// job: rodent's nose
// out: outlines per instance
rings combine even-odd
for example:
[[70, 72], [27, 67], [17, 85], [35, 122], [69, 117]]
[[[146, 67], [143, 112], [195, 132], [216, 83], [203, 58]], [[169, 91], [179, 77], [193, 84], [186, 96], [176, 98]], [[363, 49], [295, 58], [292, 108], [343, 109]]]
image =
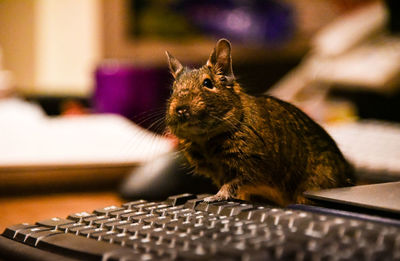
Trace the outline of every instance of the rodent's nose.
[[179, 119], [184, 120], [188, 119], [190, 115], [189, 106], [177, 106], [175, 110], [176, 110], [177, 115]]

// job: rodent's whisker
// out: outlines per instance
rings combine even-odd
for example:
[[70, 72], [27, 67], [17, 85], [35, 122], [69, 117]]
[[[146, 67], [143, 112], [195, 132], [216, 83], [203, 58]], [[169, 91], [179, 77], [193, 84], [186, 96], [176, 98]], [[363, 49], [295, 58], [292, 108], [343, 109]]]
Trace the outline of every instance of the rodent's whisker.
[[[154, 128], [153, 131], [158, 132], [156, 131], [161, 131], [164, 127], [163, 123], [164, 119], [165, 111], [161, 108], [158, 108], [146, 111], [145, 111], [130, 118], [136, 119], [134, 122], [139, 125], [141, 125], [147, 121], [152, 122], [147, 129]], [[126, 155], [132, 150], [136, 149], [137, 150], [140, 145], [137, 145], [139, 140], [139, 144], [141, 140], [145, 140], [149, 141], [149, 139], [143, 139], [142, 137], [148, 137], [148, 132], [139, 132], [136, 136], [131, 138], [124, 146], [123, 151], [126, 151]], [[152, 136], [148, 146], [146, 147], [155, 147], [157, 137], [156, 136]], [[140, 121], [138, 121], [140, 115], [145, 118]], [[148, 155], [149, 159], [153, 156], [152, 155]], [[153, 126], [157, 126], [155, 129]]]
[[145, 118], [143, 118], [143, 119], [139, 121], [134, 121], [139, 125], [146, 125], [150, 124], [155, 121], [153, 120], [157, 120], [164, 117], [161, 116], [163, 115], [158, 115], [154, 114], [156, 115], [149, 115]]
[[133, 121], [140, 125], [155, 118], [160, 118], [160, 117], [164, 118], [165, 114], [165, 110], [162, 108], [156, 108], [154, 109], [145, 111], [135, 115], [130, 118]]
[[140, 119], [142, 116], [146, 116], [150, 115], [154, 113], [159, 113], [157, 112], [165, 113], [165, 108], [161, 107], [157, 107], [155, 108], [154, 108], [146, 110], [134, 115], [132, 118], [132, 120], [136, 119]]
[[149, 127], [150, 129], [154, 127], [154, 131], [157, 133], [164, 133], [165, 127], [164, 123], [164, 119], [162, 118], [155, 120]]

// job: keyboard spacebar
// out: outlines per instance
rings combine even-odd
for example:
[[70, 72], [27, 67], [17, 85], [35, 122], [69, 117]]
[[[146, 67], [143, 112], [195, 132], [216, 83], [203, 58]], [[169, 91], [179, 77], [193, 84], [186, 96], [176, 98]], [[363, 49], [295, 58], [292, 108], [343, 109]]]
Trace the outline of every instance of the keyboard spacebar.
[[108, 243], [102, 241], [98, 241], [84, 237], [71, 234], [56, 234], [51, 236], [43, 238], [39, 241], [37, 247], [46, 250], [57, 253], [87, 260], [92, 259], [101, 260], [102, 255], [112, 251], [116, 251], [123, 248], [120, 246]]

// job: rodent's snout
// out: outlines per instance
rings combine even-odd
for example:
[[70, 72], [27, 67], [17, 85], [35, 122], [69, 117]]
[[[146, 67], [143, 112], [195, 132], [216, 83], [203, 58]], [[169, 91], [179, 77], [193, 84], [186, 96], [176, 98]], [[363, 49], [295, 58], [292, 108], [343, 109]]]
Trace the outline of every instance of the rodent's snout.
[[188, 119], [189, 119], [190, 115], [190, 110], [189, 106], [186, 105], [176, 106], [175, 110], [177, 117], [180, 121], [184, 121]]

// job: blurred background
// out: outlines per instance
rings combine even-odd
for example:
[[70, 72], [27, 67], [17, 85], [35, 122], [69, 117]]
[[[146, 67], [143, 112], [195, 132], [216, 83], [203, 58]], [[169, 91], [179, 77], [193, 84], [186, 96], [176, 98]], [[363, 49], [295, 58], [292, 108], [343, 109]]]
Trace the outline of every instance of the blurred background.
[[[195, 66], [205, 62], [217, 39], [225, 37], [233, 42], [234, 70], [240, 81], [250, 92], [257, 93], [263, 92], [270, 87], [298, 63], [309, 50], [312, 37], [322, 28], [338, 17], [375, 1], [346, 0], [312, 1], [303, 0], [293, 1], [243, 1], [239, 0], [207, 1], [170, 0], [166, 1], [120, 0], [111, 1], [103, 0], [61, 0], [57, 1], [45, 0], [26, 1], [22, 0], [0, 0], [0, 44], [2, 51], [2, 69], [12, 73], [12, 79], [6, 84], [18, 94], [29, 99], [37, 99], [50, 114], [57, 114], [66, 107], [57, 108], [59, 100], [68, 97], [82, 101], [84, 106], [94, 105], [89, 102], [96, 91], [95, 71], [106, 67], [145, 68], [166, 69], [165, 49], [169, 51], [184, 63]], [[168, 86], [171, 79], [167, 76], [160, 82]]]
[[[13, 157], [0, 161], [0, 172], [4, 173], [12, 171], [20, 173], [24, 166], [51, 166], [53, 171], [61, 166], [76, 164], [76, 160], [64, 163], [61, 156], [47, 164], [30, 156], [29, 163], [17, 161], [27, 143], [19, 144], [5, 142], [16, 129], [23, 129], [21, 136], [27, 135], [31, 126], [26, 123], [34, 110], [43, 116], [113, 114], [122, 116], [130, 122], [158, 133], [163, 133], [162, 116], [172, 79], [168, 71], [165, 53], [166, 49], [184, 64], [194, 67], [204, 64], [217, 40], [223, 37], [229, 39], [233, 46], [233, 68], [238, 80], [249, 93], [256, 94], [269, 93], [298, 105], [312, 117], [334, 133], [339, 133], [330, 124], [338, 122], [357, 122], [363, 118], [389, 122], [395, 137], [398, 133], [400, 117], [399, 75], [400, 71], [399, 10], [397, 1], [357, 0], [248, 0], [195, 1], [179, 0], [0, 0], [0, 123], [0, 148], [5, 149], [0, 155], [8, 155], [14, 150]], [[89, 123], [85, 118], [84, 123], [71, 122], [62, 126], [76, 131], [74, 150], [82, 150], [79, 144], [90, 136], [93, 140], [94, 133], [76, 130]], [[111, 163], [131, 167], [144, 159], [132, 158], [117, 161], [118, 152], [97, 158], [105, 164], [112, 158]], [[37, 141], [31, 155], [39, 155], [43, 141]], [[110, 144], [100, 145], [101, 141], [95, 141], [97, 151], [110, 149]], [[383, 163], [379, 170], [394, 166], [400, 174], [398, 163]], [[23, 126], [19, 123], [10, 127], [10, 119], [20, 117]], [[390, 153], [395, 159], [400, 157], [396, 145]], [[18, 184], [7, 177], [3, 179], [3, 184]], [[71, 141], [57, 133], [55, 139]], [[30, 139], [41, 139], [33, 131]], [[46, 140], [46, 132], [42, 128], [39, 132]], [[109, 130], [110, 138], [118, 135]], [[102, 123], [94, 129], [104, 129]], [[18, 135], [13, 140], [22, 141]], [[130, 149], [138, 150], [137, 144]], [[127, 151], [118, 147], [114, 150]], [[28, 184], [38, 184], [37, 180]]]

